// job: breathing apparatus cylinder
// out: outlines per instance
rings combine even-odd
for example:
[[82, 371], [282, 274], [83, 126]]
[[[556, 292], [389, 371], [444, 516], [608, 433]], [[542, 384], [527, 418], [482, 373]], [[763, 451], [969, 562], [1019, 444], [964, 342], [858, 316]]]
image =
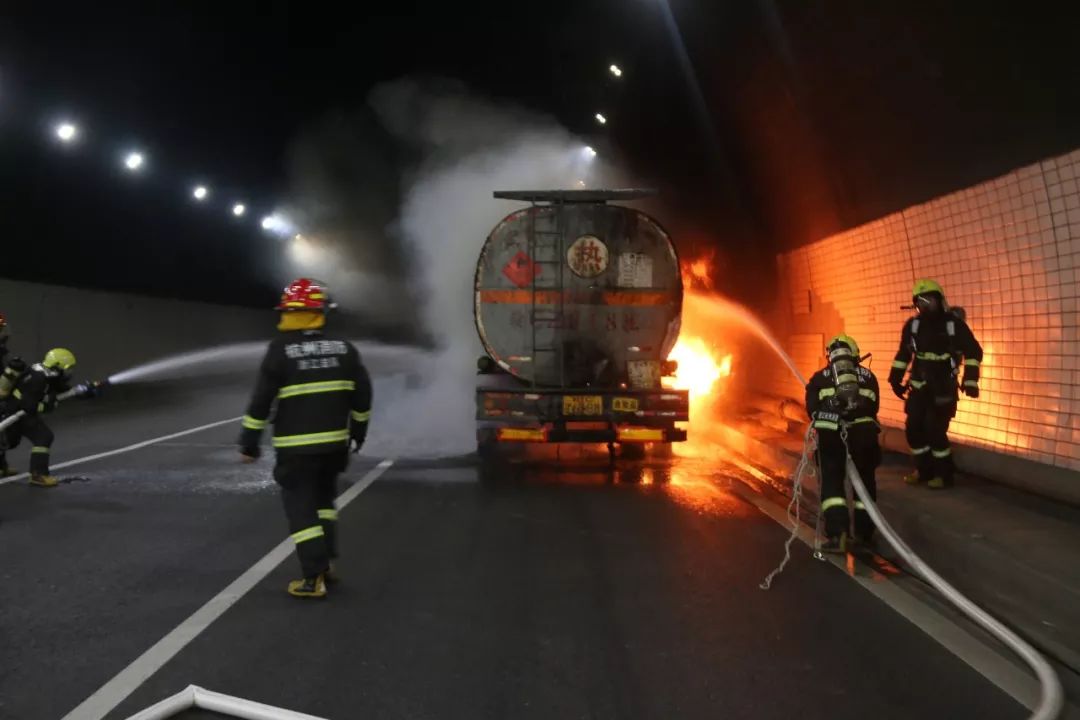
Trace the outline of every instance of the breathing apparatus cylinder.
[[832, 342], [827, 350], [830, 370], [835, 387], [836, 411], [842, 414], [855, 411], [859, 398], [859, 388], [856, 370], [858, 362], [857, 349], [852, 349], [847, 341], [838, 338]]

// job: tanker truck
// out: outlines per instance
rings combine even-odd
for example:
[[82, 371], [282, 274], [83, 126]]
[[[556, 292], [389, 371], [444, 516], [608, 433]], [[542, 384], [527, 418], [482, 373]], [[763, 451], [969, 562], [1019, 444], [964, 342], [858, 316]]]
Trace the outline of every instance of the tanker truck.
[[606, 443], [613, 454], [616, 444], [640, 450], [642, 444], [685, 441], [687, 431], [676, 424], [689, 420], [689, 391], [665, 389], [661, 379], [677, 370], [667, 358], [679, 335], [683, 288], [677, 252], [669, 236], [655, 220], [641, 211], [612, 202], [635, 200], [655, 194], [647, 189], [495, 191], [494, 198], [530, 203], [502, 219], [487, 237], [476, 266], [474, 310], [476, 328], [486, 354], [478, 359], [476, 399], [478, 453], [489, 457], [501, 443]]

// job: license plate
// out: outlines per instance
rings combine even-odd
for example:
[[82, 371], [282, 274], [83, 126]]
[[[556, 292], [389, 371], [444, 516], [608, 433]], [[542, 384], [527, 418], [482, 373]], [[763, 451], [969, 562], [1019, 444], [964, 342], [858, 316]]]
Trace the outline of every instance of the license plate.
[[639, 408], [639, 401], [635, 398], [623, 398], [617, 397], [612, 399], [612, 410], [618, 412], [636, 412]]
[[563, 396], [563, 415], [570, 416], [594, 416], [603, 414], [603, 404], [601, 396]]

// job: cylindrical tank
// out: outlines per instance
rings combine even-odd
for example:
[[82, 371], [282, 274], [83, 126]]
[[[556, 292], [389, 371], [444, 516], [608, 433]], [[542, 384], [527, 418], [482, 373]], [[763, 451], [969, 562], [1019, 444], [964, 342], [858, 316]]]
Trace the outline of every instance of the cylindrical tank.
[[669, 236], [653, 218], [635, 209], [601, 202], [565, 201], [574, 191], [566, 191], [550, 204], [536, 205], [511, 213], [494, 228], [483, 246], [475, 276], [475, 313], [477, 329], [485, 350], [502, 369], [531, 385], [550, 387], [610, 387], [659, 388], [662, 364], [678, 337], [683, 289], [677, 254]]

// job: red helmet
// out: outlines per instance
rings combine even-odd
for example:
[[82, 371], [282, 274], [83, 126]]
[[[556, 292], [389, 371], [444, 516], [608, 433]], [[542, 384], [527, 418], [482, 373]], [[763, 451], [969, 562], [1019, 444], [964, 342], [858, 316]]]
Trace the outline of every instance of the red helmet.
[[324, 312], [336, 306], [330, 300], [328, 291], [322, 282], [306, 278], [301, 278], [294, 281], [284, 288], [280, 302], [275, 308], [280, 311], [311, 310]]

